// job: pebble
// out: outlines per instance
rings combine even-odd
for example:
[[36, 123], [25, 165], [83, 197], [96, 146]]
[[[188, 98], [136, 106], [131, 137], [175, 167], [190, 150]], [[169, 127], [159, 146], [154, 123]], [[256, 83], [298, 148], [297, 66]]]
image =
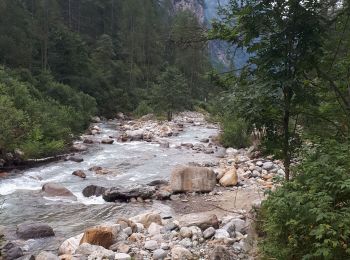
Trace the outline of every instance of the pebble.
[[158, 249], [154, 251], [153, 254], [153, 259], [158, 260], [163, 260], [166, 256], [167, 258], [167, 252], [165, 250], [161, 249]]
[[148, 240], [150, 241], [146, 241], [144, 247], [145, 249], [150, 250], [152, 251], [157, 249], [158, 248], [158, 244], [157, 241], [153, 240]]
[[203, 237], [206, 239], [211, 238], [213, 235], [214, 237], [215, 231], [216, 230], [212, 227], [210, 227], [206, 229], [203, 233]]
[[115, 256], [115, 260], [131, 260], [131, 256], [127, 254], [123, 253], [116, 253]]

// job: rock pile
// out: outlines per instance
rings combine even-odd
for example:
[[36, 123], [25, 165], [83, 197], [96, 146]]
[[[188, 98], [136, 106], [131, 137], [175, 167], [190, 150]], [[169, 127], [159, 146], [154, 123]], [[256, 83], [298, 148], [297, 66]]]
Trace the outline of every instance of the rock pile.
[[231, 256], [235, 258], [226, 258], [229, 259], [246, 259], [245, 247], [246, 233], [248, 222], [240, 215], [226, 216], [220, 222], [215, 215], [211, 216], [202, 216], [201, 221], [184, 222], [185, 218], [180, 221], [172, 219], [162, 219], [160, 215], [156, 212], [150, 212], [128, 219], [118, 219], [114, 225], [93, 227], [86, 230], [83, 234], [70, 238], [63, 242], [59, 249], [60, 259], [108, 259], [141, 259], [145, 260], [150, 259], [176, 259], [180, 260], [184, 259], [227, 259], [225, 258], [215, 258]]

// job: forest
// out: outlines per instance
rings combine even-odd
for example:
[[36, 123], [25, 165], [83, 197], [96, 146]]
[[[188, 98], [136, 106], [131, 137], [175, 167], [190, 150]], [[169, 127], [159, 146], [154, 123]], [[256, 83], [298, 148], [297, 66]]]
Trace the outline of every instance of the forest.
[[193, 109], [194, 105], [207, 99], [214, 90], [210, 85], [209, 73], [211, 68], [207, 53], [206, 40], [203, 34], [204, 28], [199, 23], [193, 13], [186, 11], [175, 13], [170, 1], [145, 1], [141, 9], [138, 0], [118, 1], [114, 0], [102, 1], [81, 0], [77, 1], [33, 0], [1, 0], [0, 5], [0, 63], [1, 119], [0, 133], [0, 158], [12, 157], [7, 153], [17, 150], [27, 158], [35, 158], [56, 154], [64, 151], [74, 136], [87, 128], [91, 116], [98, 115], [108, 118], [114, 118], [117, 112], [132, 113], [140, 116], [152, 112], [159, 114], [170, 110]]
[[[268, 191], [268, 197], [257, 214], [256, 229], [259, 235], [259, 253], [262, 259], [350, 259], [350, 4], [349, 0], [272, 0], [231, 0], [219, 9], [219, 18], [213, 21], [210, 30], [206, 30], [191, 11], [174, 12], [171, 1], [148, 1], [132, 0], [79, 0], [75, 1], [43, 0], [0, 0], [0, 160], [5, 161], [18, 154], [27, 158], [38, 158], [64, 152], [73, 139], [87, 128], [91, 117], [96, 115], [113, 119], [119, 111], [137, 116], [153, 113], [163, 117], [172, 112], [201, 109], [210, 113], [211, 120], [219, 122], [223, 131], [220, 140], [224, 147], [246, 148], [254, 145], [260, 153], [283, 161], [285, 176], [274, 180], [278, 187], [275, 191]], [[220, 40], [249, 54], [247, 65], [217, 71], [211, 62], [208, 53], [208, 43], [212, 40]], [[253, 140], [252, 133], [257, 133], [261, 140]]]

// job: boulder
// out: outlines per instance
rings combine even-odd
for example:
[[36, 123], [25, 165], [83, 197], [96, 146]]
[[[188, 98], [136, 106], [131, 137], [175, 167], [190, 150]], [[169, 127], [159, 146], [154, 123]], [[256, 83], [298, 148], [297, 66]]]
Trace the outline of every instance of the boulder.
[[193, 259], [192, 253], [187, 249], [181, 246], [175, 246], [171, 251], [172, 256], [172, 260], [189, 260]]
[[210, 238], [213, 236], [214, 236], [215, 232], [215, 229], [212, 227], [211, 227], [207, 228], [207, 229], [203, 231], [203, 236], [205, 239], [209, 239]]
[[273, 169], [274, 167], [274, 166], [273, 162], [265, 162], [264, 164], [263, 162], [262, 168], [265, 170], [269, 171]]
[[188, 226], [186, 227], [192, 226], [196, 226], [200, 228], [201, 230], [205, 230], [210, 227], [214, 227], [215, 229], [219, 228], [219, 221], [216, 215], [212, 214], [200, 213], [194, 213], [190, 214], [184, 215], [179, 218], [180, 226]]
[[145, 213], [131, 218], [129, 219], [136, 223], [140, 223], [143, 224], [144, 227], [147, 228], [153, 223], [155, 223], [159, 225], [162, 225], [162, 220], [160, 214], [152, 212], [148, 213]]
[[86, 174], [83, 172], [85, 171], [79, 170], [75, 171], [71, 174], [73, 175], [84, 179], [86, 178]]
[[215, 239], [221, 239], [230, 238], [230, 234], [224, 229], [217, 229], [215, 232], [215, 236], [214, 234]]
[[234, 232], [239, 232], [243, 234], [245, 234], [247, 230], [247, 224], [244, 220], [237, 218], [231, 220], [221, 228], [225, 229], [230, 235], [234, 234]]
[[64, 241], [60, 246], [58, 252], [59, 255], [72, 255], [76, 251], [79, 246], [81, 240], [84, 234], [83, 232], [82, 234], [72, 237]]
[[87, 150], [88, 149], [87, 146], [86, 146], [83, 144], [79, 143], [75, 143], [74, 145], [73, 143], [72, 149], [77, 152], [82, 152]]
[[129, 130], [125, 132], [126, 136], [132, 141], [139, 141], [143, 139], [144, 131], [143, 129], [138, 129], [140, 130]]
[[158, 249], [154, 251], [153, 254], [153, 259], [156, 260], [162, 260], [167, 257], [167, 252], [165, 250], [161, 249]]
[[75, 198], [74, 194], [66, 188], [60, 184], [56, 183], [51, 183], [51, 182], [43, 185], [42, 190], [44, 191], [45, 195], [46, 196], [53, 197], [57, 196], [64, 197], [73, 197]]
[[200, 167], [178, 167], [173, 170], [171, 176], [170, 185], [172, 190], [175, 192], [209, 192], [213, 190], [216, 184], [216, 176], [213, 170], [208, 168]]
[[204, 138], [200, 140], [200, 142], [205, 143], [209, 143], [209, 139], [208, 138]]
[[93, 245], [96, 245], [101, 246], [105, 248], [109, 248], [113, 243], [113, 235], [112, 228], [108, 227], [93, 227], [86, 230], [85, 230], [84, 234], [80, 242], [80, 245], [86, 243]]
[[55, 234], [53, 230], [49, 225], [41, 223], [22, 223], [17, 226], [17, 228], [16, 232], [18, 237], [25, 240], [30, 239], [42, 238], [47, 237], [55, 236]]
[[101, 143], [104, 144], [113, 144], [114, 142], [114, 140], [112, 139], [102, 139]]
[[9, 260], [18, 259], [18, 258], [23, 256], [23, 252], [21, 248], [17, 245], [11, 242], [9, 242], [3, 246], [2, 251], [2, 253], [0, 249], [0, 260], [3, 252], [3, 255], [5, 260]]
[[192, 232], [190, 228], [186, 227], [182, 227], [180, 230], [180, 232], [179, 232], [181, 237], [186, 238], [191, 238], [192, 236]]
[[101, 175], [110, 174], [112, 171], [106, 168], [105, 168], [98, 166], [94, 166], [90, 168], [89, 167], [89, 171], [91, 171], [95, 172], [95, 174]]
[[88, 258], [91, 259], [106, 259], [101, 257], [105, 256], [108, 259], [114, 259], [115, 254], [113, 251], [105, 249], [104, 247], [90, 244], [86, 243], [82, 243], [75, 252], [75, 254], [78, 254], [86, 256], [91, 256], [92, 254], [101, 256], [99, 257], [101, 258]]
[[156, 250], [158, 248], [158, 244], [157, 241], [153, 240], [148, 240], [150, 241], [146, 241], [144, 247], [146, 249], [152, 251]]
[[164, 228], [164, 227], [155, 223], [151, 223], [151, 224], [148, 228], [147, 230], [149, 234], [150, 235], [152, 236], [161, 234], [163, 232]]
[[223, 177], [219, 181], [222, 186], [226, 187], [230, 186], [234, 186], [237, 185], [238, 181], [238, 176], [235, 167], [232, 167], [229, 171], [225, 173]]
[[103, 199], [108, 202], [123, 201], [127, 201], [131, 199], [132, 198], [136, 198], [140, 197], [143, 199], [147, 199], [151, 198], [155, 191], [155, 188], [153, 187], [142, 185], [137, 185], [139, 186], [125, 187], [116, 187], [110, 188], [105, 191], [103, 195]]
[[105, 192], [106, 188], [100, 186], [94, 185], [89, 185], [83, 189], [82, 194], [86, 197], [96, 196], [96, 197], [100, 196]]
[[37, 255], [35, 259], [38, 260], [59, 260], [59, 257], [55, 255], [52, 253], [44, 251], [41, 252]]

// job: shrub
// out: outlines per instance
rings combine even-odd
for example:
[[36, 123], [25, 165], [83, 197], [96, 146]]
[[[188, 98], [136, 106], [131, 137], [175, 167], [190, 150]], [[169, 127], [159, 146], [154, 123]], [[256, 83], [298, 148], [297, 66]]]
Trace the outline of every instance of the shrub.
[[226, 147], [232, 147], [241, 148], [246, 147], [250, 145], [249, 132], [248, 124], [245, 120], [240, 118], [234, 117], [225, 116], [221, 121], [222, 129], [223, 127], [223, 132], [221, 136], [221, 143]]
[[135, 110], [134, 113], [136, 116], [140, 117], [147, 114], [153, 113], [153, 109], [148, 105], [146, 101], [141, 101]]
[[350, 163], [349, 142], [341, 143], [334, 141], [328, 141], [311, 149], [309, 148], [304, 151], [306, 159], [295, 170], [296, 175], [293, 180], [285, 184], [269, 196], [262, 206], [262, 214], [264, 222], [263, 227], [266, 236], [261, 245], [262, 252], [269, 258], [285, 260], [292, 259], [350, 259], [350, 250], [349, 246], [350, 236]]

